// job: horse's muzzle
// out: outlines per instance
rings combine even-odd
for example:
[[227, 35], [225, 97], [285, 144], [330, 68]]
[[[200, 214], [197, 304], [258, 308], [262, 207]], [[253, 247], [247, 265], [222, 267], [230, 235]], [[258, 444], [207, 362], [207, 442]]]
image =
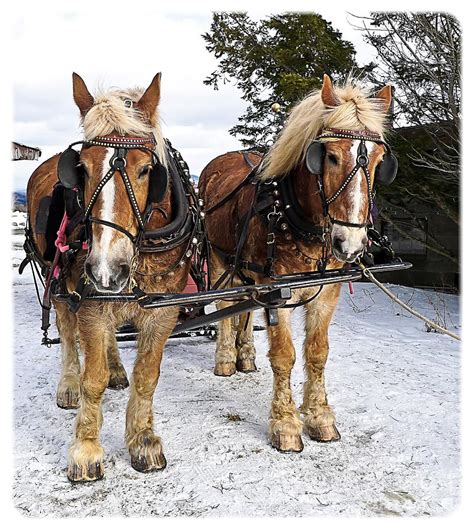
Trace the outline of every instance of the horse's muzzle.
[[93, 284], [97, 291], [107, 293], [119, 293], [124, 289], [129, 280], [130, 272], [130, 266], [126, 263], [120, 263], [116, 264], [108, 263], [106, 267], [96, 264], [88, 259], [85, 263], [85, 272], [86, 274]]

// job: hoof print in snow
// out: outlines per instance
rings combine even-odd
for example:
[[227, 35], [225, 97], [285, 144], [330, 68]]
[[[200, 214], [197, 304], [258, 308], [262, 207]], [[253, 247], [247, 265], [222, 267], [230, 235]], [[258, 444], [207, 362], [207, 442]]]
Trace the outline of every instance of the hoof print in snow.
[[285, 453], [290, 453], [294, 452], [298, 453], [302, 451], [304, 447], [301, 436], [297, 435], [292, 435], [277, 433], [272, 435], [271, 445], [280, 452]]

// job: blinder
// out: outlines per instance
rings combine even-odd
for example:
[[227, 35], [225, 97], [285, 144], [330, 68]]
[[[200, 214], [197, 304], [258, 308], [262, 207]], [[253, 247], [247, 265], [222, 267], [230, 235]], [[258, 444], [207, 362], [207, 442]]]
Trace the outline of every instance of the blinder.
[[391, 184], [395, 179], [397, 174], [398, 168], [398, 162], [397, 158], [393, 155], [388, 145], [385, 146], [386, 150], [383, 159], [377, 167], [375, 171], [375, 179], [377, 183], [383, 185], [387, 186]]
[[67, 189], [73, 189], [81, 184], [81, 171], [79, 165], [80, 159], [80, 155], [76, 150], [71, 147], [69, 147], [60, 155], [57, 168], [58, 178], [61, 184]]
[[323, 171], [324, 158], [326, 150], [323, 142], [315, 140], [308, 146], [305, 157], [306, 166], [310, 173], [317, 175], [321, 175]]
[[168, 170], [158, 160], [153, 166], [150, 172], [149, 179], [149, 184], [148, 203], [155, 204], [160, 203], [163, 199], [167, 190], [168, 186]]

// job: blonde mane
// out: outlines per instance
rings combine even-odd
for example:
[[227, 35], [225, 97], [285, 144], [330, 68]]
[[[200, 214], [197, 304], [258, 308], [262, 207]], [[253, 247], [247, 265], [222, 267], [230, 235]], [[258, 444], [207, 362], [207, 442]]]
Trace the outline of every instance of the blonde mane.
[[125, 100], [131, 100], [134, 104], [139, 101], [145, 90], [139, 87], [125, 90], [114, 89], [107, 91], [100, 89], [94, 94], [94, 104], [81, 120], [81, 124], [83, 128], [85, 139], [89, 140], [99, 136], [104, 136], [115, 132], [121, 135], [147, 136], [153, 134], [157, 143], [155, 150], [162, 164], [166, 165], [165, 147], [157, 109], [152, 121], [146, 121], [140, 110], [134, 106], [126, 107]]
[[292, 110], [285, 125], [278, 138], [265, 158], [260, 176], [264, 180], [269, 178], [280, 177], [286, 175], [303, 160], [307, 148], [311, 141], [319, 135], [326, 128], [333, 128], [353, 130], [361, 130], [366, 129], [377, 133], [383, 137], [386, 117], [384, 101], [370, 96], [367, 90], [362, 88], [350, 80], [346, 85], [339, 87], [335, 86], [334, 91], [340, 104], [335, 107], [326, 107], [322, 101], [320, 89], [310, 94], [298, 104]]

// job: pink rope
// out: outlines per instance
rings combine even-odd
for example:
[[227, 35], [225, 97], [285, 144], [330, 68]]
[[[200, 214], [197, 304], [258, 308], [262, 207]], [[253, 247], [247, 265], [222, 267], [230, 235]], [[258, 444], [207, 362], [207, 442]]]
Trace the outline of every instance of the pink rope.
[[[66, 238], [66, 231], [67, 225], [69, 220], [66, 212], [65, 212], [58, 231], [57, 232], [57, 237], [55, 241], [55, 245], [57, 249], [58, 249], [60, 253], [64, 253], [70, 249], [70, 247], [67, 243]], [[54, 267], [53, 275], [57, 279], [59, 276], [60, 268], [59, 264]], [[87, 242], [83, 242], [82, 245], [83, 250], [87, 250], [88, 246]]]
[[66, 229], [68, 221], [69, 220], [66, 212], [65, 212], [58, 231], [57, 232], [57, 238], [55, 241], [55, 245], [62, 254], [68, 250], [69, 250], [69, 245], [66, 244]]

